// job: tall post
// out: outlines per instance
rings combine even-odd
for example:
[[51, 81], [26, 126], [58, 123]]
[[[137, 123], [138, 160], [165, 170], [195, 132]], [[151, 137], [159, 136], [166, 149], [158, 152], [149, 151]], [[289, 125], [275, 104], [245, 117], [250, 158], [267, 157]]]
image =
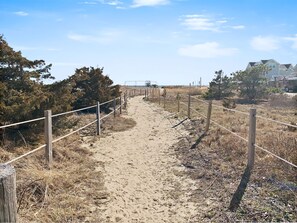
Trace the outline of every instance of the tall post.
[[127, 107], [127, 91], [124, 95], [124, 109], [128, 108]]
[[116, 99], [114, 97], [113, 102], [114, 115], [114, 119], [116, 116]]
[[164, 95], [164, 110], [166, 106], [166, 95]]
[[207, 132], [209, 129], [211, 117], [212, 105], [212, 100], [210, 100], [208, 104], [208, 106], [207, 119], [205, 132]]
[[161, 91], [160, 93], [161, 89], [159, 88], [158, 98], [159, 102], [159, 106], [161, 103]]
[[120, 114], [122, 114], [122, 93], [120, 96]]
[[191, 114], [190, 110], [191, 104], [191, 96], [189, 92], [188, 99], [188, 118], [190, 119]]
[[97, 124], [96, 129], [96, 133], [97, 135], [101, 135], [101, 122], [100, 118], [101, 120], [100, 109], [100, 103], [98, 100], [96, 110], [96, 114], [97, 122], [96, 122]]
[[180, 94], [178, 92], [177, 96], [178, 106], [178, 107], [177, 109], [179, 114], [180, 110]]
[[16, 172], [14, 168], [10, 165], [2, 164], [0, 166], [0, 218], [0, 222], [13, 222], [13, 223], [17, 222], [17, 208], [16, 187]]
[[47, 164], [49, 169], [51, 169], [52, 165], [52, 159], [53, 161], [52, 154], [52, 115], [51, 110], [46, 110], [45, 113], [45, 141], [46, 145], [45, 150], [45, 156]]
[[256, 136], [256, 110], [255, 108], [251, 108], [250, 110], [249, 121], [249, 130], [248, 147], [248, 167], [251, 171], [254, 165], [255, 150]]

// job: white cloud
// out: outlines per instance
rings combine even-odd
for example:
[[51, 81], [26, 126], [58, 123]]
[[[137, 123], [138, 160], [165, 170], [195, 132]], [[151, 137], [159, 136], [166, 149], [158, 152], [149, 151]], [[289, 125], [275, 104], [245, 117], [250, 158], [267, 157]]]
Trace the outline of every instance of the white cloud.
[[137, 8], [135, 7], [151, 6], [165, 5], [170, 3], [170, 0], [133, 0], [132, 6], [131, 7]]
[[259, 51], [271, 51], [279, 49], [279, 39], [275, 37], [269, 36], [255, 36], [257, 37], [253, 37], [250, 44], [251, 44], [252, 48]]
[[231, 26], [231, 28], [237, 30], [241, 29], [245, 29], [245, 26], [243, 25], [238, 25], [234, 26]]
[[22, 11], [17, 11], [19, 12], [14, 12], [15, 15], [22, 16], [28, 16], [29, 14], [29, 13]]
[[285, 37], [282, 39], [286, 40], [291, 41], [293, 42], [292, 47], [293, 49], [297, 49], [297, 35], [296, 33], [294, 37]]
[[185, 26], [187, 29], [191, 30], [210, 31], [215, 32], [219, 32], [224, 31], [230, 28], [236, 30], [243, 29], [246, 27], [243, 25], [236, 25], [232, 26], [228, 25], [229, 21], [225, 18], [222, 18], [218, 19], [211, 16], [200, 14], [191, 14], [193, 15], [188, 15], [182, 16], [180, 20], [182, 21], [181, 24]]
[[100, 3], [103, 4], [114, 6], [118, 6], [124, 3], [120, 2], [122, 1], [116, 0], [95, 0], [91, 1], [88, 1], [80, 2], [80, 4], [89, 5], [96, 5]]
[[237, 53], [239, 49], [235, 48], [226, 48], [220, 47], [220, 45], [216, 42], [208, 42], [201, 44], [191, 45], [183, 47], [178, 50], [179, 54], [183, 56], [193, 57], [200, 58], [212, 58], [222, 56], [231, 56]]
[[119, 37], [121, 34], [120, 32], [112, 30], [107, 30], [109, 31], [103, 31], [98, 34], [93, 35], [75, 34], [69, 34], [68, 37], [71, 40], [87, 43], [94, 43], [107, 44], [112, 42], [119, 38]]
[[186, 26], [188, 29], [193, 30], [202, 30], [215, 31], [219, 31], [219, 24], [221, 24], [220, 22], [216, 23], [214, 20], [207, 17], [203, 15], [187, 15], [183, 17], [182, 25]]

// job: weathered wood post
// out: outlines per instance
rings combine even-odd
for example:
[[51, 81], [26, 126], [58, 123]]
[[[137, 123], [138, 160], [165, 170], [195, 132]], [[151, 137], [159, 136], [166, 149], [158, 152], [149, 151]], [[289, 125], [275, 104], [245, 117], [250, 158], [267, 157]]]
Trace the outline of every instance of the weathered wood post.
[[122, 93], [120, 96], [120, 114], [122, 114]]
[[145, 99], [147, 99], [147, 90], [145, 88]]
[[229, 206], [229, 210], [233, 211], [237, 210], [239, 206], [246, 189], [251, 175], [254, 164], [255, 149], [256, 137], [256, 111], [255, 107], [250, 109], [249, 122], [249, 127], [248, 148], [248, 162], [239, 185], [232, 198]]
[[163, 100], [164, 104], [164, 110], [166, 106], [166, 95], [164, 95], [164, 102]]
[[188, 99], [188, 117], [190, 120], [191, 114], [190, 110], [191, 104], [191, 96], [189, 92]]
[[100, 103], [98, 100], [96, 110], [96, 118], [97, 120], [96, 125], [97, 123], [96, 128], [96, 133], [97, 135], [101, 135], [101, 122], [100, 118], [101, 120], [100, 111]]
[[114, 119], [116, 116], [116, 100], [114, 96], [113, 103], [114, 115]]
[[127, 107], [127, 91], [124, 95], [124, 109], [128, 108]]
[[52, 114], [51, 110], [46, 110], [45, 113], [45, 145], [46, 143], [45, 150], [45, 156], [47, 164], [49, 169], [51, 169], [52, 165], [52, 159], [53, 161], [52, 154]]
[[210, 100], [208, 104], [208, 106], [207, 119], [205, 132], [207, 132], [209, 129], [211, 117], [212, 105], [212, 100]]
[[0, 167], [0, 222], [13, 222], [13, 223], [17, 222], [17, 208], [16, 189], [16, 173], [14, 168], [10, 165], [5, 164], [1, 164]]
[[161, 91], [160, 93], [161, 89], [159, 88], [158, 98], [159, 104], [160, 106], [161, 102]]
[[177, 103], [178, 101], [177, 107], [178, 105], [177, 109], [178, 113], [180, 112], [180, 95], [178, 92], [177, 97]]
[[250, 110], [249, 121], [249, 130], [248, 147], [248, 169], [249, 167], [251, 171], [254, 165], [255, 150], [256, 132], [256, 110], [255, 108], [251, 108]]

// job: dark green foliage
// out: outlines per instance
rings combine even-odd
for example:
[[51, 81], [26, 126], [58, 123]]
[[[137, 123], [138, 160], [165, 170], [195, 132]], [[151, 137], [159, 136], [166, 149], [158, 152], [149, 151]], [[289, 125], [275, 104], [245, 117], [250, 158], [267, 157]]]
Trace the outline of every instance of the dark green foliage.
[[233, 79], [236, 84], [238, 90], [240, 94], [240, 96], [252, 101], [259, 98], [263, 98], [266, 94], [265, 94], [267, 86], [265, 76], [265, 72], [266, 74], [267, 70], [266, 66], [261, 65], [250, 68], [244, 71], [238, 71], [233, 74]]
[[46, 65], [43, 60], [37, 60], [31, 61], [22, 56], [20, 51], [16, 52], [9, 46], [2, 36], [0, 36], [0, 110], [0, 123], [11, 123], [43, 116], [43, 110], [47, 108], [48, 92], [44, 90], [43, 79], [53, 78], [49, 72], [51, 65]]
[[207, 99], [214, 99], [219, 100], [225, 97], [228, 97], [232, 95], [233, 86], [232, 83], [231, 78], [230, 78], [225, 75], [223, 75], [223, 71], [221, 70], [215, 72], [216, 76], [215, 77], [210, 83], [208, 90], [204, 96]]
[[67, 81], [73, 85], [72, 91], [72, 95], [73, 94], [77, 95], [77, 99], [73, 103], [74, 108], [80, 108], [92, 105], [96, 105], [97, 101], [104, 102], [120, 96], [119, 85], [112, 86], [113, 82], [108, 76], [103, 74], [103, 68], [83, 67], [84, 68], [77, 69], [74, 75], [69, 78]]
[[[97, 101], [104, 102], [120, 95], [120, 89], [118, 85], [113, 86], [113, 81], [107, 76], [103, 74], [103, 68], [84, 67], [76, 70], [74, 75], [65, 80], [48, 85], [43, 84], [43, 80], [48, 79], [54, 79], [50, 73], [51, 65], [47, 65], [43, 60], [36, 60], [32, 61], [22, 56], [21, 52], [17, 52], [12, 49], [0, 34], [0, 125], [38, 118], [44, 116], [44, 110], [51, 109], [53, 114], [72, 110], [74, 108], [81, 108], [93, 105], [96, 105]], [[37, 124], [21, 125], [20, 128], [28, 128], [30, 125], [37, 129]]]

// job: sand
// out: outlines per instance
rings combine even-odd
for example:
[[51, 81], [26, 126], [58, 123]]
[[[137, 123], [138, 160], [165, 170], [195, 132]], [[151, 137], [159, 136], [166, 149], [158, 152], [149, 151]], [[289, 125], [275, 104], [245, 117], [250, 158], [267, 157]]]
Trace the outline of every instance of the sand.
[[171, 115], [154, 105], [147, 102], [143, 101], [142, 97], [136, 97], [129, 100], [128, 104], [127, 113], [124, 117], [129, 118], [133, 118], [137, 123], [135, 127], [126, 131], [113, 133], [97, 141], [92, 148], [96, 160], [103, 165], [98, 165], [97, 170], [104, 172], [104, 180], [106, 189], [109, 195], [107, 202], [97, 207], [95, 212], [96, 216], [95, 218], [101, 222], [132, 222], [155, 223], [172, 222], [176, 223], [181, 222], [190, 222], [197, 213], [197, 208], [195, 203], [190, 201], [190, 194], [197, 189], [194, 181], [179, 173], [185, 171], [185, 168], [175, 156], [171, 146], [177, 142], [181, 136], [189, 134], [181, 127], [173, 128], [171, 127], [178, 122], [172, 119]]

